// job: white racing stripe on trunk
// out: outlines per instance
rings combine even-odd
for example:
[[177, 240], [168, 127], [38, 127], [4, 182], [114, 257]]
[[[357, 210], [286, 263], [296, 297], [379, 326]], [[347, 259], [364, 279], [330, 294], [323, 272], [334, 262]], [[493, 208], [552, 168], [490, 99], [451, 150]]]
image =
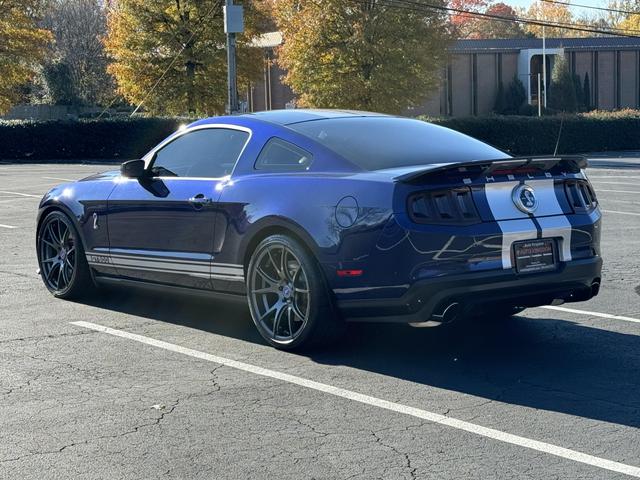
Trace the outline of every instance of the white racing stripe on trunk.
[[[513, 264], [511, 256], [512, 246], [515, 241], [537, 239], [537, 227], [528, 215], [518, 209], [512, 199], [512, 191], [521, 182], [513, 181], [485, 185], [485, 193], [489, 207], [503, 234], [502, 247], [502, 263], [504, 269], [512, 268]], [[525, 183], [533, 188], [538, 202], [538, 207], [535, 212], [535, 218], [542, 230], [542, 237], [558, 237], [562, 239], [560, 253], [562, 262], [571, 260], [571, 225], [557, 199], [554, 183], [554, 179], [527, 180]]]
[[409, 416], [497, 441], [540, 452], [606, 470], [640, 478], [640, 467], [629, 465], [580, 452], [575, 450], [513, 434], [421, 409], [390, 401], [281, 372], [226, 358], [144, 336], [83, 321], [69, 322], [76, 326], [108, 334], [205, 361], [223, 365], [227, 367], [284, 382], [362, 404]]
[[512, 200], [512, 193], [514, 188], [520, 184], [517, 180], [510, 182], [503, 182], [492, 184], [486, 184], [484, 188], [486, 198], [492, 214], [496, 221], [512, 219], [525, 219], [529, 216], [516, 208]]
[[537, 239], [537, 229], [532, 220], [527, 218], [527, 219], [503, 221], [497, 222], [503, 234], [502, 245], [502, 263], [503, 269], [508, 269], [513, 268], [513, 264], [511, 255], [513, 242], [532, 239]]
[[560, 261], [568, 261], [572, 260], [571, 249], [571, 244], [572, 226], [566, 216], [562, 215], [558, 216], [535, 218], [542, 229], [542, 237], [546, 238], [550, 238], [554, 237], [561, 238], [559, 251]]
[[[493, 216], [496, 221], [515, 219], [525, 219], [530, 216], [519, 210], [513, 202], [512, 197], [513, 189], [521, 183], [517, 181], [511, 182], [502, 182], [485, 185], [485, 195]], [[535, 212], [535, 216], [565, 215], [561, 207], [558, 202], [555, 191], [553, 179], [546, 179], [542, 180], [532, 180], [524, 182], [533, 188], [538, 202], [538, 207]]]
[[527, 184], [533, 187], [535, 191], [535, 194], [539, 202], [539, 206], [534, 213], [535, 217], [540, 217], [556, 215], [565, 215], [558, 201], [555, 190], [555, 184], [554, 179], [547, 179], [545, 180], [533, 180], [525, 182]]

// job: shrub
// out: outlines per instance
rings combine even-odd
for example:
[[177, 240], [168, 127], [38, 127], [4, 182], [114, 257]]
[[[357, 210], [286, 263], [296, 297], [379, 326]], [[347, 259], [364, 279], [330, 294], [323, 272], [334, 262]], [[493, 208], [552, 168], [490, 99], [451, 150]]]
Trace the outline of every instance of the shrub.
[[607, 151], [636, 150], [640, 149], [640, 112], [636, 111], [621, 111], [619, 112], [591, 112], [586, 114], [547, 116], [540, 117], [506, 116], [425, 119], [446, 127], [462, 132], [508, 152], [513, 155], [553, 155], [562, 121], [563, 125], [558, 148], [558, 154], [569, 154]]
[[10, 121], [0, 122], [0, 160], [76, 160], [83, 159], [126, 160], [140, 157], [161, 140], [176, 130], [186, 119], [172, 118], [136, 118], [132, 119], [34, 122], [28, 121]]
[[[80, 160], [101, 160], [122, 161], [140, 157], [160, 141], [189, 120], [182, 118], [134, 118], [136, 119], [90, 120], [59, 122], [0, 121], [0, 159], [26, 161], [59, 160], [63, 161]], [[420, 118], [464, 133], [493, 145], [514, 155], [540, 155], [553, 153], [562, 121], [563, 125], [558, 154], [567, 154], [603, 151], [640, 150], [640, 111], [630, 110], [612, 112], [595, 111], [587, 113], [561, 116], [498, 116], [454, 118]]]

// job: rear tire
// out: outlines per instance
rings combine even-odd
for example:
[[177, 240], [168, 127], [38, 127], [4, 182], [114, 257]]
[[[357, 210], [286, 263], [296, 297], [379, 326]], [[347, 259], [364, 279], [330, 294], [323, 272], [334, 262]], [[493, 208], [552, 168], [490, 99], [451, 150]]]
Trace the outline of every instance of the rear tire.
[[55, 297], [65, 299], [77, 298], [86, 295], [94, 286], [86, 259], [84, 248], [79, 234], [72, 221], [63, 212], [55, 211], [48, 214], [42, 222], [38, 231], [37, 243], [37, 252], [40, 275], [46, 287]]
[[267, 237], [257, 247], [251, 257], [247, 271], [247, 296], [252, 319], [262, 337], [271, 345], [279, 349], [292, 350], [330, 344], [338, 339], [344, 331], [344, 324], [336, 312], [323, 275], [315, 259], [298, 241], [286, 235], [277, 234]]

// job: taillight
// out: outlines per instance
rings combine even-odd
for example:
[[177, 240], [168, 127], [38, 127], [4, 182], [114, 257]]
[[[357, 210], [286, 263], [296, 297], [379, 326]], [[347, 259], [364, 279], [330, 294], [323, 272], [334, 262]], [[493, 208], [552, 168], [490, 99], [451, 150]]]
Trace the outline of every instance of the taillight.
[[597, 207], [598, 203], [595, 193], [587, 180], [570, 180], [565, 183], [565, 191], [570, 204], [575, 213], [587, 213], [592, 211]]
[[466, 187], [434, 191], [426, 191], [413, 194], [408, 198], [408, 210], [410, 218], [416, 223], [429, 224], [459, 224], [464, 225], [478, 223], [480, 222], [480, 218], [472, 197], [471, 189]]

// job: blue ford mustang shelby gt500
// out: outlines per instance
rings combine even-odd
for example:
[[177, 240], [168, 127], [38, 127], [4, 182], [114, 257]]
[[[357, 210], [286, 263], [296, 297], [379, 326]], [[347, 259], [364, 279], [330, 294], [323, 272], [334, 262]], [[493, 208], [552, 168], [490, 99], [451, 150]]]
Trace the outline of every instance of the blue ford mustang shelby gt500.
[[127, 161], [119, 169], [53, 188], [40, 203], [37, 230], [37, 253], [43, 282], [56, 297], [67, 298], [81, 294], [94, 283], [143, 283], [160, 288], [188, 289], [214, 295], [247, 297], [252, 318], [261, 335], [276, 348], [293, 348], [334, 337], [346, 320], [403, 322], [415, 324], [440, 323], [483, 310], [494, 316], [508, 316], [525, 308], [547, 304], [587, 300], [598, 293], [601, 274], [600, 239], [600, 213], [593, 189], [582, 170], [587, 162], [581, 157], [514, 158], [481, 142], [454, 131], [417, 120], [368, 113], [337, 111], [287, 110], [200, 120], [171, 135], [140, 160]]

